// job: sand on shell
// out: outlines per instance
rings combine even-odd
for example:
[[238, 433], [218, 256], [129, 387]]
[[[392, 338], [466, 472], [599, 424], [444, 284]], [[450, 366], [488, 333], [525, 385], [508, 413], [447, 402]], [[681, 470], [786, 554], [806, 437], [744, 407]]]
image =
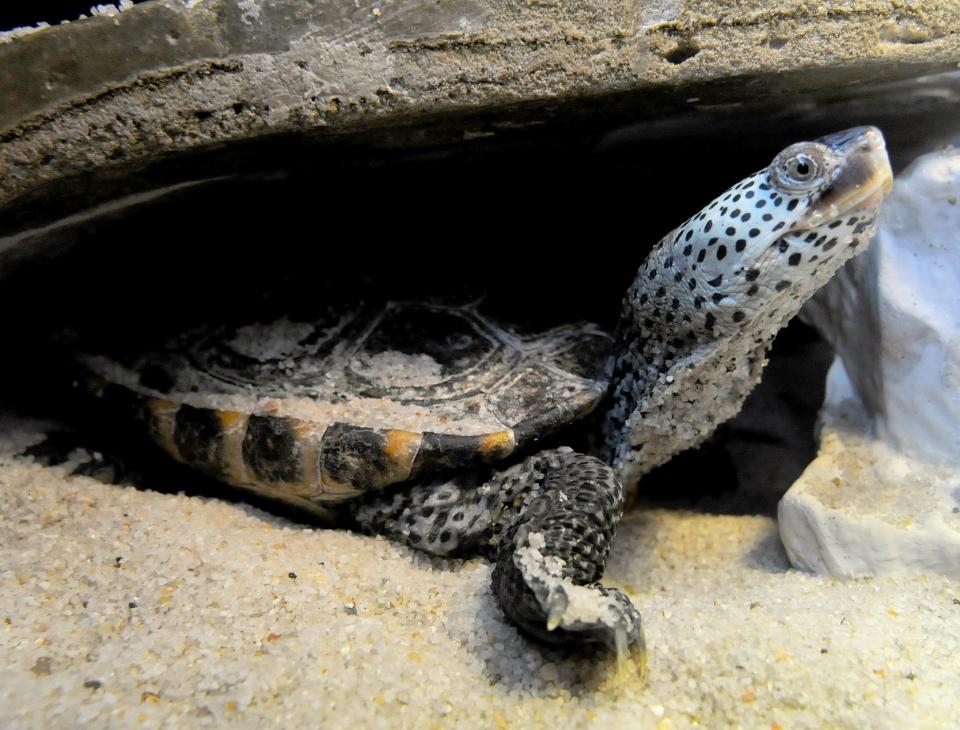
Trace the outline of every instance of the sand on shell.
[[960, 586], [941, 576], [842, 581], [790, 570], [772, 518], [637, 508], [626, 515], [608, 570], [608, 581], [629, 591], [643, 613], [650, 652], [648, 680], [618, 678], [610, 660], [573, 656], [523, 640], [502, 618], [489, 589], [491, 566], [482, 560], [436, 561], [382, 539], [298, 524], [241, 503], [107, 485], [10, 455], [17, 439], [5, 436], [0, 456], [0, 726], [9, 727], [233, 726], [238, 727], [606, 727], [653, 728], [714, 727], [947, 727], [960, 715]]

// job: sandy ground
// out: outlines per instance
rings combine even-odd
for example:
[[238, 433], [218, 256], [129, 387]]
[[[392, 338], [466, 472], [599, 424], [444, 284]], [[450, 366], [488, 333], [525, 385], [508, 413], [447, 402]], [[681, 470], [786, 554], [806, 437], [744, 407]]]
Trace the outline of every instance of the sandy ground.
[[630, 592], [643, 613], [650, 651], [648, 679], [619, 675], [608, 656], [572, 656], [525, 641], [500, 616], [488, 587], [491, 567], [483, 561], [435, 561], [381, 539], [303, 526], [240, 503], [111, 486], [9, 456], [0, 456], [0, 725], [6, 727], [314, 726], [333, 727], [645, 727], [855, 728], [950, 727], [960, 715], [960, 586], [937, 576], [843, 582], [790, 570], [772, 518], [641, 508], [630, 512], [621, 528], [607, 577]]

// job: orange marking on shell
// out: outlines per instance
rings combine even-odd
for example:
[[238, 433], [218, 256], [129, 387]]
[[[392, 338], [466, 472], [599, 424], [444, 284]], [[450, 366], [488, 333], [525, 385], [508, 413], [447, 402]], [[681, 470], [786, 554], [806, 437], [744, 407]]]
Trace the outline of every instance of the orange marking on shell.
[[423, 437], [422, 433], [396, 429], [391, 429], [383, 432], [385, 439], [383, 450], [384, 454], [397, 466], [409, 472]]
[[242, 424], [248, 416], [244, 413], [233, 411], [216, 411], [222, 428], [225, 432], [226, 431]]
[[180, 405], [164, 399], [148, 398], [145, 405], [152, 422], [149, 430], [155, 441], [169, 454], [175, 459], [182, 462], [183, 460], [175, 443], [174, 436], [176, 415], [180, 408]]
[[480, 452], [485, 458], [496, 459], [503, 458], [511, 453], [515, 447], [515, 438], [512, 431], [502, 431], [485, 435], [481, 438]]
[[159, 417], [168, 416], [173, 414], [180, 408], [179, 404], [166, 400], [154, 398], [147, 399], [147, 405], [150, 411], [154, 416]]

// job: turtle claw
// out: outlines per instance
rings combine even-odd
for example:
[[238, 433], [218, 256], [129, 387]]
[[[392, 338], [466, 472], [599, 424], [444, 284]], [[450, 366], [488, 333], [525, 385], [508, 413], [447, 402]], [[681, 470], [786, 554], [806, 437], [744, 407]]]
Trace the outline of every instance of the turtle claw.
[[619, 663], [624, 661], [635, 647], [645, 648], [645, 641], [640, 614], [626, 595], [615, 589], [607, 588], [598, 583], [585, 586], [558, 586], [551, 588], [544, 606], [547, 631], [562, 635], [565, 642], [578, 643], [602, 643], [617, 655]]
[[552, 632], [560, 625], [569, 603], [566, 593], [561, 588], [552, 591], [548, 597], [547, 602], [547, 611], [546, 630]]

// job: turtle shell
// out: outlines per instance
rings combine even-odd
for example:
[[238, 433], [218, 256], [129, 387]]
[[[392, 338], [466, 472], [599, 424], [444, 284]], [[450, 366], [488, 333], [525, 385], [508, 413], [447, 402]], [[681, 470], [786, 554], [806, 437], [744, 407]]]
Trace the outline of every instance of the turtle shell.
[[314, 502], [347, 499], [365, 491], [453, 469], [495, 462], [592, 411], [607, 390], [604, 372], [612, 338], [592, 324], [575, 324], [532, 334], [505, 327], [480, 314], [475, 307], [416, 303], [392, 303], [330, 310], [311, 321], [278, 320], [194, 330], [177, 337], [155, 352], [82, 356], [101, 393], [116, 386], [138, 396], [152, 436], [171, 456], [227, 482], [285, 500]]

